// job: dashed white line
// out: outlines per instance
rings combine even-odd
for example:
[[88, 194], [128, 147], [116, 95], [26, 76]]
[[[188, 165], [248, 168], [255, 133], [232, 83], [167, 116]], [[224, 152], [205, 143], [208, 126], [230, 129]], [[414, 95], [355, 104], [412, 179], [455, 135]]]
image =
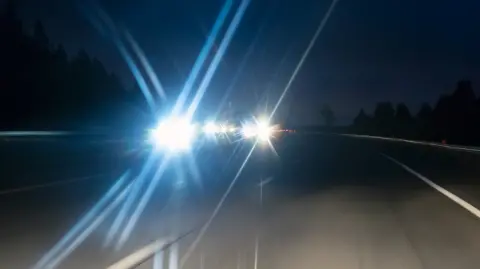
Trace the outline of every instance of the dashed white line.
[[258, 187], [262, 187], [266, 185], [275, 179], [273, 178], [275, 177], [270, 177], [266, 178], [267, 179], [261, 181], [258, 185]]
[[119, 261], [112, 265], [106, 268], [109, 269], [130, 269], [135, 267], [143, 262], [147, 259], [152, 256], [157, 252], [161, 250], [167, 245], [168, 245], [169, 241], [165, 239], [160, 239], [155, 242], [144, 247], [138, 250]]
[[385, 154], [382, 154], [384, 157], [395, 163], [410, 173], [423, 181], [456, 203], [474, 215], [478, 218], [480, 218], [480, 210], [476, 208], [475, 207], [459, 197], [440, 186], [430, 180], [424, 176], [417, 172], [412, 169], [406, 165], [395, 159]]

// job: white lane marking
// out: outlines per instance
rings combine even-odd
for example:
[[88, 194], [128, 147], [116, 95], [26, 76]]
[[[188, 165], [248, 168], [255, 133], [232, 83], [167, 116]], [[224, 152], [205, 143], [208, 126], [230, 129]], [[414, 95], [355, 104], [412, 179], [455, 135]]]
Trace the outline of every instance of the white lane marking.
[[459, 197], [440, 186], [430, 180], [424, 176], [397, 160], [385, 154], [382, 154], [384, 157], [395, 163], [410, 173], [423, 181], [456, 203], [474, 215], [478, 218], [480, 218], [480, 210], [476, 208], [475, 207]]
[[258, 187], [262, 187], [266, 185], [275, 179], [273, 178], [275, 177], [269, 177], [259, 183], [258, 186]]
[[106, 268], [109, 269], [130, 269], [140, 264], [153, 255], [157, 252], [162, 250], [169, 242], [169, 240], [160, 239], [140, 249], [119, 261], [112, 265]]
[[78, 181], [86, 180], [100, 177], [108, 175], [108, 173], [102, 173], [104, 174], [99, 174], [90, 176], [75, 178], [65, 180], [55, 181], [49, 183], [33, 185], [25, 186], [26, 187], [13, 188], [4, 190], [0, 190], [0, 196], [5, 195], [21, 192], [30, 191], [42, 188], [51, 187], [59, 185], [67, 184], [72, 183]]
[[478, 153], [480, 152], [480, 148], [476, 147], [472, 147], [453, 145], [449, 145], [431, 142], [421, 141], [403, 139], [377, 136], [364, 135], [348, 134], [339, 134], [339, 135], [348, 137], [359, 138], [374, 139], [390, 141], [395, 142], [401, 142], [413, 144], [443, 148], [454, 150], [470, 152]]

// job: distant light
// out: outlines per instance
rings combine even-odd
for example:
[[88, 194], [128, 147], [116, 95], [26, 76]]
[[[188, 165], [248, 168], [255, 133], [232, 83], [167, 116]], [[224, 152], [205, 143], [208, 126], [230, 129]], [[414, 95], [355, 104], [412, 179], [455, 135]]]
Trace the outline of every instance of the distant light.
[[203, 132], [209, 134], [214, 134], [218, 132], [219, 131], [219, 127], [213, 122], [209, 122], [205, 124], [203, 128]]
[[269, 141], [270, 137], [271, 137], [273, 132], [273, 128], [269, 125], [268, 121], [264, 120], [260, 120], [253, 124], [248, 124], [243, 126], [242, 129], [242, 134], [244, 138], [249, 138], [256, 137], [258, 140], [263, 141]]
[[257, 122], [257, 138], [263, 141], [268, 141], [272, 135], [272, 128], [267, 120], [263, 119], [262, 119]]
[[228, 132], [228, 128], [226, 126], [222, 125], [220, 128], [220, 132], [223, 133], [227, 133]]
[[150, 131], [150, 142], [158, 149], [167, 149], [173, 151], [184, 151], [190, 149], [194, 139], [196, 133], [195, 126], [185, 119], [181, 118], [169, 118], [159, 123], [159, 125], [155, 128]]
[[245, 138], [250, 138], [256, 136], [256, 130], [255, 126], [249, 125], [247, 125], [242, 127], [242, 134], [244, 137]]

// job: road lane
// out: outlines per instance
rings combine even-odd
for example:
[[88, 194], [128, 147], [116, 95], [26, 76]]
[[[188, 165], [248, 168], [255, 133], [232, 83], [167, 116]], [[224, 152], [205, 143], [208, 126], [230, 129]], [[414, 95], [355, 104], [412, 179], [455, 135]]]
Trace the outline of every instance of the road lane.
[[[283, 151], [282, 160], [291, 160], [282, 166], [283, 170], [277, 173], [275, 181], [270, 184], [271, 203], [264, 212], [260, 244], [259, 268], [310, 268], [321, 265], [330, 268], [477, 268], [479, 260], [476, 254], [480, 249], [480, 223], [466, 211], [426, 184], [378, 154], [378, 148], [369, 148], [352, 141], [340, 143], [334, 140], [324, 141], [329, 143], [312, 144], [304, 140], [290, 150]], [[250, 227], [255, 222], [252, 209], [242, 212], [239, 208], [234, 213], [226, 212], [217, 219], [216, 227], [212, 227], [210, 237], [206, 237], [204, 245], [199, 247], [196, 259], [187, 268], [196, 268], [200, 256], [209, 257], [204, 259], [210, 268], [235, 268], [240, 254], [253, 267], [255, 228]], [[237, 213], [242, 216], [236, 218]]]
[[[480, 221], [464, 209], [380, 154], [385, 153], [410, 166], [413, 160], [420, 173], [431, 173], [430, 179], [448, 189], [448, 179], [442, 178], [438, 183], [430, 165], [423, 165], [416, 148], [397, 148], [391, 144], [375, 143], [343, 138], [295, 135], [275, 144], [280, 158], [265, 154], [265, 149], [258, 149], [196, 249], [186, 263], [184, 268], [199, 268], [202, 261], [204, 268], [253, 268], [255, 256], [255, 241], [258, 237], [258, 268], [314, 268], [319, 266], [331, 268], [477, 268], [480, 261]], [[213, 162], [223, 155], [204, 156], [198, 162], [202, 177], [202, 190], [192, 183], [185, 188], [174, 192], [167, 191], [168, 185], [175, 177], [173, 173], [168, 175], [146, 209], [126, 246], [118, 252], [102, 247], [113, 217], [102, 225], [59, 268], [105, 268], [126, 255], [154, 241], [191, 228], [203, 222], [208, 218], [249, 147], [236, 156], [224, 174], [218, 172], [227, 162]], [[62, 193], [78, 193], [72, 197], [65, 195], [52, 197], [55, 203], [44, 204], [36, 210], [22, 208], [16, 214], [12, 214], [14, 206], [1, 203], [2, 215], [10, 214], [11, 224], [1, 231], [0, 260], [10, 268], [26, 268], [34, 263], [100, 195], [112, 182], [110, 178], [96, 188], [83, 183], [59, 187]], [[471, 168], [468, 173], [463, 170], [456, 173], [469, 181], [470, 187], [477, 185], [471, 178], [477, 177], [476, 168]], [[179, 245], [180, 257], [195, 239], [195, 233], [182, 240]], [[465, 169], [461, 159], [470, 164], [471, 155], [456, 160], [450, 169]], [[35, 203], [42, 204], [42, 195], [37, 193]], [[150, 261], [139, 268], [152, 268]], [[260, 207], [260, 190], [264, 201]], [[261, 182], [269, 182], [260, 189]], [[45, 190], [44, 196], [52, 193]]]

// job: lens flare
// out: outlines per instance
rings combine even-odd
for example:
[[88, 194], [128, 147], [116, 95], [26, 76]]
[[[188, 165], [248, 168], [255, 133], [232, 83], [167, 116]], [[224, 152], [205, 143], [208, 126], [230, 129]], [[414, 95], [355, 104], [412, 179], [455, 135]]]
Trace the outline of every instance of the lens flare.
[[155, 128], [150, 131], [150, 142], [158, 149], [166, 149], [172, 151], [184, 151], [190, 149], [192, 145], [196, 133], [195, 126], [186, 119], [180, 118], [170, 118], [163, 121]]
[[218, 132], [220, 128], [213, 122], [209, 122], [205, 124], [203, 128], [203, 132], [209, 134], [214, 134]]

